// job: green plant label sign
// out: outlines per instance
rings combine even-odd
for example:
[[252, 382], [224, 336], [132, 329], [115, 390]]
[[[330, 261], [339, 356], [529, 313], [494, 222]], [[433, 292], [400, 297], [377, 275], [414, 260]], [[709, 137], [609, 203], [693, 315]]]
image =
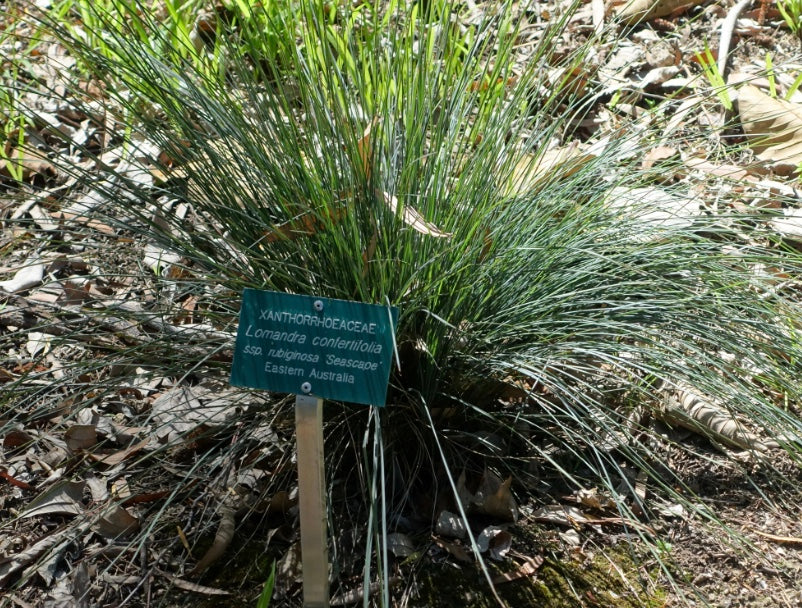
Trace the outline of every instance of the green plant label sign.
[[327, 399], [381, 406], [385, 404], [390, 368], [392, 364], [394, 332], [398, 316], [397, 308], [328, 298], [244, 289], [230, 382], [234, 385], [288, 393], [305, 394]]

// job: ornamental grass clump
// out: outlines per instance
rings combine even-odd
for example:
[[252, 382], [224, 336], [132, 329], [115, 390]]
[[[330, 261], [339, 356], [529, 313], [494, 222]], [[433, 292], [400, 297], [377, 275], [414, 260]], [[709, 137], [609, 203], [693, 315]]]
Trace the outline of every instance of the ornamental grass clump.
[[[796, 273], [799, 259], [758, 232], [759, 220], [690, 202], [667, 214], [642, 194], [659, 181], [656, 172], [642, 169], [632, 151], [638, 132], [609, 139], [584, 153], [550, 165], [550, 144], [580, 136], [581, 120], [598, 99], [591, 78], [580, 85], [572, 76], [582, 66], [595, 40], [564, 57], [556, 53], [571, 12], [547, 24], [521, 62], [514, 3], [504, 3], [492, 14], [457, 15], [447, 3], [362, 3], [351, 10], [316, 1], [270, 15], [270, 45], [253, 30], [243, 38], [219, 25], [201, 43], [165, 54], [142, 40], [159, 38], [160, 23], [122, 2], [97, 15], [96, 29], [111, 23], [99, 52], [72, 28], [47, 23], [103, 94], [105, 142], [72, 148], [83, 163], [59, 161], [62, 171], [74, 177], [72, 212], [144, 242], [155, 260], [149, 303], [82, 313], [131, 320], [148, 329], [148, 344], [117, 344], [89, 366], [115, 369], [95, 386], [95, 403], [126, 374], [174, 374], [181, 379], [226, 378], [239, 295], [247, 287], [398, 306], [398, 368], [392, 372], [386, 409], [327, 408], [333, 511], [355, 509], [352, 492], [361, 492], [375, 530], [401, 530], [411, 519], [436, 519], [438, 492], [459, 504], [460, 473], [488, 467], [534, 493], [599, 486], [611, 492], [621, 512], [649, 520], [654, 506], [635, 486], [643, 471], [652, 491], [712, 520], [712, 510], [697, 505], [687, 480], [673, 474], [654, 447], [662, 440], [651, 421], [664, 395], [694, 395], [716, 404], [795, 457], [800, 424], [794, 412], [799, 372], [798, 307], [779, 287], [773, 269]], [[77, 381], [82, 363], [44, 389], [30, 374], [10, 384], [1, 402], [12, 421], [42, 413], [41, 396]], [[188, 471], [212, 471], [222, 488], [246, 458], [230, 432], [205, 437], [207, 447], [229, 445], [219, 457], [197, 453]], [[187, 483], [148, 513], [146, 534], [164, 533], [169, 509], [194, 493]], [[97, 100], [79, 80], [59, 100], [77, 113], [97, 117]], [[278, 396], [247, 396], [242, 405], [255, 429], [254, 404], [261, 398], [262, 420], [278, 420], [289, 403]], [[168, 322], [191, 299], [195, 325]], [[142, 458], [142, 467], [167, 457], [169, 444]], [[148, 423], [173, 424], [162, 414], [140, 413]], [[384, 576], [390, 566], [367, 549], [365, 561], [376, 559]], [[346, 560], [334, 527], [334, 559]], [[377, 512], [379, 487], [385, 488], [386, 504]], [[664, 203], [681, 197], [666, 185]], [[270, 487], [290, 483], [285, 472]], [[232, 518], [230, 505], [214, 512]]]

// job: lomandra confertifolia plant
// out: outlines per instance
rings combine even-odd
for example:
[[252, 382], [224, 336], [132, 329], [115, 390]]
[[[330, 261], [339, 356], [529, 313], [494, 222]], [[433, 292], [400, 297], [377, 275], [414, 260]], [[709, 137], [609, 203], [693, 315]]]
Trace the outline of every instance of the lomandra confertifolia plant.
[[[117, 117], [127, 128], [108, 133], [106, 147], [85, 147], [76, 152], [85, 162], [63, 166], [83, 187], [81, 213], [158, 248], [174, 269], [158, 279], [160, 315], [182, 294], [193, 294], [206, 303], [205, 340], [189, 345], [184, 333], [159, 324], [153, 342], [107, 353], [104, 362], [124, 361], [132, 369], [153, 367], [156, 352], [163, 367], [225, 374], [225, 355], [241, 288], [249, 287], [399, 306], [397, 339], [400, 368], [392, 373], [386, 409], [328, 409], [331, 477], [357, 486], [372, 506], [371, 526], [391, 532], [421, 513], [419, 497], [439, 481], [459, 503], [457, 476], [480, 448], [465, 438], [504, 437], [505, 458], [486, 461], [524, 478], [523, 462], [537, 461], [559, 487], [603, 486], [613, 493], [622, 512], [650, 513], [651, 505], [636, 492], [632, 470], [646, 471], [656, 492], [713, 519], [712, 511], [698, 506], [685, 482], [662, 465], [649, 440], [656, 431], [646, 421], [661, 391], [694, 389], [774, 438], [799, 434], [799, 420], [779, 403], [797, 400], [799, 367], [798, 310], [763, 267], [797, 271], [797, 259], [760, 237], [743, 238], [752, 218], [686, 209], [685, 216], [657, 220], [635, 190], [655, 178], [631, 160], [631, 142], [620, 139], [548, 173], [536, 170], [554, 139], [567, 142], [597, 98], [573, 79], [595, 40], [564, 56], [555, 53], [571, 13], [544, 26], [523, 62], [517, 54], [516, 3], [505, 3], [485, 14], [459, 15], [449, 3], [366, 3], [347, 9], [320, 2], [298, 3], [296, 11], [271, 16], [272, 57], [255, 30], [241, 38], [220, 27], [204, 47], [165, 55], [136, 32], [159, 38], [159, 22], [121, 2], [113, 14], [97, 14], [97, 29], [112, 21], [100, 53], [70, 29], [51, 24], [51, 30], [101, 85], [107, 125]], [[19, 379], [3, 397], [3, 406], [26, 416], [23, 405], [75, 378], [68, 374], [46, 389]], [[89, 117], [95, 103], [80, 86], [61, 101]], [[160, 531], [169, 503], [148, 514], [148, 532]], [[336, 463], [357, 460], [365, 440], [363, 462], [349, 478]], [[386, 488], [387, 508], [376, 514], [378, 487]], [[375, 562], [387, 582], [386, 549]], [[334, 535], [334, 561], [346, 559]], [[192, 467], [223, 466], [201, 457]], [[331, 509], [354, 508], [345, 498]], [[367, 550], [365, 582], [374, 556]], [[187, 485], [172, 500], [193, 492]], [[131, 167], [146, 168], [153, 181]]]

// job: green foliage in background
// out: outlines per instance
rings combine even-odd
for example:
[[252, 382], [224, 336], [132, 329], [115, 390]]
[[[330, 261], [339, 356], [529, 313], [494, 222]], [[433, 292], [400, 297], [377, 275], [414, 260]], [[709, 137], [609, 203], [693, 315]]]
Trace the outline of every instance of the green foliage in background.
[[267, 608], [270, 606], [273, 590], [275, 584], [276, 566], [275, 562], [273, 562], [269, 576], [264, 585], [260, 596], [256, 604], [257, 608]]
[[799, 0], [778, 0], [777, 6], [786, 24], [792, 32], [800, 38], [800, 42], [802, 42], [802, 2]]

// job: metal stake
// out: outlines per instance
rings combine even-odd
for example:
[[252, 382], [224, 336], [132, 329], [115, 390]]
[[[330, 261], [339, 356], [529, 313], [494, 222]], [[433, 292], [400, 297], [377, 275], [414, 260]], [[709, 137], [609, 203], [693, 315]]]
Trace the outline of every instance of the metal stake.
[[296, 395], [295, 408], [296, 416], [297, 462], [299, 485], [299, 498], [304, 608], [329, 608], [329, 599], [327, 539], [327, 516], [325, 490], [324, 450], [322, 421], [323, 399], [307, 395]]

